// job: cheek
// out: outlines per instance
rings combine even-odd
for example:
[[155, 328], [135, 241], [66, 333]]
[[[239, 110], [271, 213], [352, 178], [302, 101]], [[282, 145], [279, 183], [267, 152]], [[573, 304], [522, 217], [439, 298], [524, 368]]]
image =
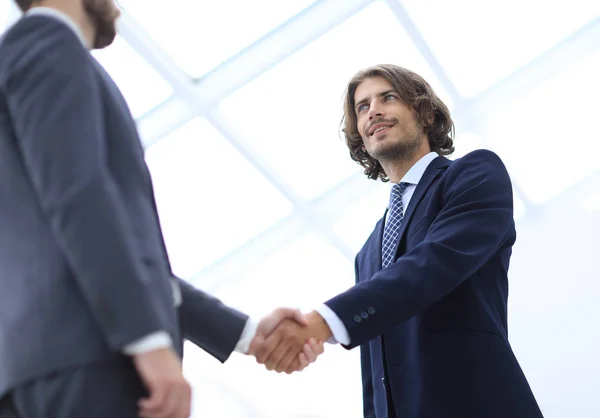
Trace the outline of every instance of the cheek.
[[363, 140], [365, 139], [365, 134], [364, 136], [365, 128], [364, 123], [361, 119], [357, 120], [357, 128], [358, 132]]

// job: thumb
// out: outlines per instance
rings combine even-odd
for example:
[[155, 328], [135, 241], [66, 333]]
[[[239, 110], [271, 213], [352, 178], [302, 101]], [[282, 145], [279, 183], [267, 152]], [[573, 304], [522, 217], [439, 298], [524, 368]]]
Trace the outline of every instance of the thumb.
[[150, 388], [149, 386], [148, 390], [149, 394], [148, 397], [139, 400], [138, 405], [141, 409], [148, 410], [152, 410], [157, 408], [161, 406], [164, 402], [166, 393], [159, 388]]
[[304, 316], [299, 309], [289, 308], [280, 308], [275, 312], [278, 317], [279, 322], [284, 319], [293, 319], [298, 323], [302, 325], [307, 325], [308, 323]]
[[252, 356], [255, 355], [257, 350], [264, 341], [264, 337], [261, 335], [257, 333], [252, 340], [245, 354]]

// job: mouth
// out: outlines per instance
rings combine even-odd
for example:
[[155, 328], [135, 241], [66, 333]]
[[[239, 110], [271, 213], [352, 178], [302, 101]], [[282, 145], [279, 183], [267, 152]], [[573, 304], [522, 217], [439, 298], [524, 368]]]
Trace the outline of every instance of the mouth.
[[377, 124], [370, 128], [369, 133], [369, 135], [374, 136], [376, 136], [384, 134], [388, 132], [394, 124], [386, 123], [379, 123], [381, 124]]

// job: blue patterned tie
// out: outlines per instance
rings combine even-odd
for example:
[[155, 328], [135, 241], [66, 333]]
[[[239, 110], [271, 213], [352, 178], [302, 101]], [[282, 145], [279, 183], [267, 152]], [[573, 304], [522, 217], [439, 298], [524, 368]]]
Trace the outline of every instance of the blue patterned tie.
[[382, 268], [387, 267], [393, 259], [397, 242], [397, 240], [404, 213], [402, 198], [404, 192], [406, 188], [410, 183], [402, 182], [393, 186], [391, 191], [390, 198], [388, 215], [385, 224], [382, 243]]

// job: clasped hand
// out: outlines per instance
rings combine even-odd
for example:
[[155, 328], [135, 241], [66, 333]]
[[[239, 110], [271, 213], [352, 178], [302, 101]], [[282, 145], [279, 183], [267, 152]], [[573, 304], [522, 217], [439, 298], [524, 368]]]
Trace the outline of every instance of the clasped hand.
[[274, 370], [279, 373], [283, 372], [290, 374], [296, 371], [300, 371], [315, 361], [318, 356], [324, 352], [324, 343], [331, 335], [329, 328], [320, 315], [314, 311], [303, 316], [297, 309], [279, 308], [262, 319], [259, 324], [256, 335], [251, 343], [247, 354], [254, 356], [259, 364], [264, 364], [268, 370]]

